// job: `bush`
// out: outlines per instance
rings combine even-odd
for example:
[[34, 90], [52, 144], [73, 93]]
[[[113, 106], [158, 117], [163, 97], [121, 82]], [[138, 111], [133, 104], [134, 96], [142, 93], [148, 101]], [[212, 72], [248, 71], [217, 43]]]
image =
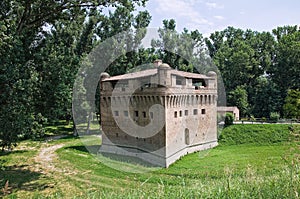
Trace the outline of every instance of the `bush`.
[[234, 120], [234, 115], [231, 113], [226, 113], [225, 118], [225, 127], [232, 125]]
[[279, 118], [280, 118], [280, 114], [277, 112], [271, 112], [270, 115], [270, 120], [275, 123], [278, 122]]

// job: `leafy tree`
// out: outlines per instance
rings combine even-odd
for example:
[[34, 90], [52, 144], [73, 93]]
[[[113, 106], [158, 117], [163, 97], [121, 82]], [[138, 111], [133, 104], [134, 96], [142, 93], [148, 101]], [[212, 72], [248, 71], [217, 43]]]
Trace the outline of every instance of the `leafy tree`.
[[299, 68], [300, 60], [300, 32], [297, 28], [297, 26], [288, 26], [284, 27], [279, 27], [273, 30], [274, 33], [277, 37], [276, 53], [276, 57], [274, 61], [274, 65], [272, 66], [268, 72], [271, 76], [272, 80], [279, 86], [285, 95], [286, 95], [288, 89], [295, 89], [300, 88], [300, 81], [299, 83], [300, 75], [300, 66]]
[[[0, 119], [0, 144], [2, 148], [12, 148], [20, 136], [29, 135], [40, 132], [42, 123], [40, 115], [44, 114], [48, 117], [56, 117], [62, 114], [66, 107], [70, 107], [71, 88], [74, 75], [79, 62], [80, 56], [89, 51], [93, 42], [93, 34], [97, 23], [101, 23], [101, 16], [104, 16], [103, 8], [111, 6], [114, 7], [125, 7], [133, 11], [136, 5], [144, 5], [146, 0], [124, 1], [109, 1], [85, 0], [63, 1], [44, 1], [40, 0], [32, 1], [3, 0], [0, 4], [0, 57], [1, 61], [0, 70], [0, 92], [1, 98]], [[96, 16], [93, 20], [84, 21], [93, 15]], [[50, 108], [54, 106], [54, 110]]]
[[[242, 114], [246, 114], [265, 115], [254, 111], [258, 111], [258, 106], [257, 102], [261, 100], [261, 92], [256, 88], [261, 88], [262, 81], [261, 80], [265, 75], [267, 70], [273, 65], [273, 61], [275, 57], [275, 40], [271, 33], [265, 32], [260, 33], [255, 31], [236, 29], [232, 27], [229, 27], [222, 31], [217, 31], [211, 34], [210, 37], [205, 39], [205, 42], [212, 58], [214, 62], [219, 69], [221, 73], [227, 93], [227, 98], [230, 105], [237, 105], [232, 98], [233, 93], [237, 94], [235, 89], [240, 90], [238, 87], [242, 87], [246, 93], [247, 99], [244, 100], [244, 105], [240, 104]], [[272, 91], [274, 95], [277, 94], [275, 88]], [[268, 111], [267, 115], [271, 112]]]
[[241, 115], [241, 117], [244, 117], [248, 115], [249, 113], [248, 95], [247, 92], [244, 87], [240, 86], [237, 86], [237, 88], [229, 93], [228, 98], [228, 104], [233, 106], [237, 106], [239, 108]]
[[169, 20], [163, 20], [163, 27], [158, 30], [160, 39], [156, 40], [152, 40], [151, 46], [155, 49], [155, 54], [166, 63], [170, 64], [171, 67], [184, 71], [197, 72], [205, 73], [211, 70], [209, 61], [205, 47], [204, 39], [201, 33], [197, 30], [189, 31], [185, 28], [182, 33], [178, 33], [175, 29], [176, 27], [176, 23], [174, 19]]
[[285, 103], [283, 108], [284, 110], [284, 114], [286, 118], [295, 118], [300, 119], [300, 90], [298, 89], [296, 90], [289, 90], [288, 93], [287, 98], [286, 96]]
[[266, 32], [260, 33], [249, 30], [244, 31], [240, 29], [236, 29], [232, 27], [230, 27], [220, 32], [212, 33], [210, 37], [205, 40], [208, 48], [216, 66], [218, 67], [222, 75], [226, 89], [229, 92], [239, 86], [245, 85], [248, 92], [248, 87], [254, 87], [257, 83], [257, 78], [264, 74], [266, 69], [271, 66], [273, 57], [272, 51], [274, 48], [274, 39], [271, 34]]
[[281, 99], [277, 96], [280, 96], [280, 91], [276, 84], [272, 82], [270, 78], [265, 76], [261, 76], [263, 77], [258, 78], [258, 82], [256, 86], [249, 89], [249, 94], [248, 96], [249, 100], [249, 104], [252, 104], [252, 108], [251, 112], [255, 115], [255, 117], [261, 118], [263, 117], [268, 118], [271, 112], [277, 112], [281, 109], [282, 103]]

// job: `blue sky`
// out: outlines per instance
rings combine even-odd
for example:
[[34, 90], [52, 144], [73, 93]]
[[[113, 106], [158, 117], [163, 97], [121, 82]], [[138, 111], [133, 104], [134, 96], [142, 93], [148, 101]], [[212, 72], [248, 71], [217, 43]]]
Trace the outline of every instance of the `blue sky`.
[[206, 36], [217, 30], [222, 30], [229, 26], [234, 26], [235, 28], [250, 29], [260, 31], [270, 31], [274, 28], [285, 25], [300, 25], [300, 1], [296, 0], [253, 0], [249, 1], [241, 0], [149, 0], [146, 5], [146, 9], [150, 12], [152, 19], [150, 26], [154, 28], [162, 27], [162, 19], [176, 19], [177, 29], [180, 32], [185, 27], [191, 30], [197, 29]]

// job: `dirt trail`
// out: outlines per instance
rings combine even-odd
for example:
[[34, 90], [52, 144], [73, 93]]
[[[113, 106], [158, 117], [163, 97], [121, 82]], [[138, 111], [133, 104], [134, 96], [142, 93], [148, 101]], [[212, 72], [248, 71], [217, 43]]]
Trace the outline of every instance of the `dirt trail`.
[[39, 163], [38, 164], [38, 170], [43, 173], [46, 174], [50, 172], [58, 171], [62, 172], [62, 170], [55, 167], [55, 163], [53, 162], [57, 159], [57, 155], [55, 153], [56, 150], [63, 147], [65, 145], [63, 144], [56, 144], [58, 145], [49, 146], [41, 149], [41, 150], [37, 156], [35, 158], [35, 162]]

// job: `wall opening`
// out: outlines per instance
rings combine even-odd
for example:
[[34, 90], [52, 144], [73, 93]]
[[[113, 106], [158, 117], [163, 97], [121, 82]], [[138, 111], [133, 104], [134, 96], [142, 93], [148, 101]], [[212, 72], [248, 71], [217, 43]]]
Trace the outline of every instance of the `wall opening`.
[[198, 109], [194, 109], [193, 112], [194, 115], [197, 115], [198, 113]]
[[188, 145], [190, 144], [190, 141], [189, 130], [190, 129], [186, 128], [184, 134], [185, 132], [185, 144]]
[[185, 116], [188, 116], [188, 110], [185, 110]]

